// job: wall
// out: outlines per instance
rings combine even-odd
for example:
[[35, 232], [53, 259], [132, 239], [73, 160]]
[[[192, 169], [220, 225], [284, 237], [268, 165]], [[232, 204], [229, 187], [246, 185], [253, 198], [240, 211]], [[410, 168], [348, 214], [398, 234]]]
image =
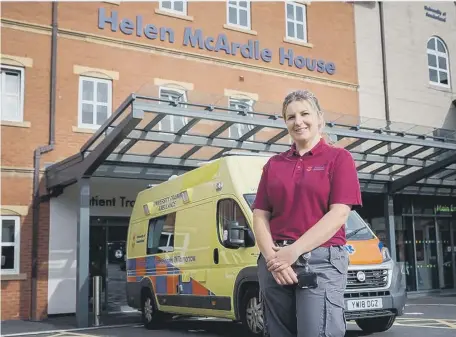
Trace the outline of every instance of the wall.
[[[76, 283], [77, 227], [78, 201], [78, 185], [73, 185], [65, 189], [64, 194], [50, 200], [49, 260], [48, 289], [48, 305], [47, 314], [62, 314], [75, 312], [76, 298]], [[134, 201], [138, 192], [146, 187], [147, 182], [141, 181], [101, 178], [91, 178], [91, 197], [98, 200], [116, 198], [115, 206], [104, 207], [94, 204], [90, 209], [90, 216], [128, 217], [131, 213], [132, 205], [129, 201], [122, 204], [122, 200]]]
[[[187, 99], [196, 102], [227, 104], [225, 89], [255, 94], [263, 106], [270, 105], [273, 112], [279, 112], [281, 101], [286, 93], [295, 88], [309, 88], [320, 98], [323, 108], [329, 112], [358, 115], [357, 82], [353, 19], [353, 5], [346, 3], [312, 3], [308, 8], [309, 44], [304, 46], [284, 42], [285, 15], [272, 15], [284, 12], [284, 2], [270, 3], [254, 2], [252, 12], [253, 32], [243, 33], [223, 28], [226, 21], [224, 3], [189, 3], [189, 13], [193, 18], [192, 22], [154, 13], [159, 3], [121, 3], [117, 5], [102, 2], [80, 3], [59, 3], [58, 15], [59, 31], [57, 64], [56, 149], [43, 157], [45, 162], [53, 162], [61, 160], [78, 151], [91, 132], [77, 128], [78, 114], [78, 78], [80, 73], [95, 72], [113, 80], [113, 111], [133, 90], [158, 95], [156, 79], [184, 82], [192, 87]], [[50, 3], [31, 3], [26, 6], [20, 3], [5, 3], [2, 7], [2, 18], [5, 23], [2, 30], [3, 53], [30, 58], [34, 66], [26, 69], [25, 116], [31, 127], [25, 130], [5, 126], [3, 133], [10, 138], [32, 134], [40, 135], [39, 141], [31, 142], [25, 137], [28, 151], [20, 151], [18, 143], [4, 138], [6, 142], [2, 152], [6, 159], [5, 164], [31, 167], [32, 163], [31, 151], [38, 144], [45, 144], [48, 136], [40, 130], [48, 130], [48, 106], [33, 104], [35, 100], [48, 104], [49, 93], [43, 91], [49, 89]], [[274, 59], [269, 63], [202, 50], [182, 45], [184, 27], [201, 28], [205, 35], [216, 36], [223, 32], [230, 42], [247, 43], [249, 39], [258, 39], [262, 47], [271, 49]], [[175, 43], [164, 42], [113, 32], [106, 25], [104, 29], [98, 29], [98, 8], [104, 8], [107, 15], [112, 15], [112, 11], [117, 11], [119, 19], [128, 18], [134, 20], [137, 15], [142, 15], [144, 23], [152, 23], [159, 27], [172, 27], [175, 33]], [[280, 47], [293, 49], [295, 55], [331, 61], [336, 65], [336, 73], [332, 75], [278, 64], [278, 51]], [[42, 46], [41, 52], [29, 47], [36, 44]], [[328, 32], [327, 21], [335, 22]], [[46, 14], [47, 19], [36, 16]], [[269, 22], [266, 17], [275, 21]]]
[[[5, 34], [6, 29], [4, 19], [6, 15], [13, 16], [31, 4], [24, 3], [18, 6], [6, 8], [2, 5], [2, 20], [1, 63], [7, 65], [20, 66], [24, 68], [26, 88], [24, 102], [24, 123], [14, 123], [1, 121], [1, 183], [2, 215], [5, 208], [21, 209], [17, 214], [21, 216], [20, 225], [20, 270], [18, 275], [2, 276], [1, 286], [2, 292], [2, 305], [1, 316], [2, 320], [30, 318], [31, 280], [32, 205], [33, 163], [33, 153], [34, 149], [47, 143], [48, 139], [49, 122], [50, 50], [50, 28], [44, 28], [38, 32], [23, 33], [19, 30], [9, 30], [9, 34]], [[46, 311], [47, 299], [47, 268], [48, 246], [49, 211], [48, 203], [43, 203], [40, 208], [38, 258], [37, 301], [37, 315], [40, 319]], [[40, 6], [33, 6], [34, 20], [37, 24], [49, 26], [51, 21], [51, 6], [49, 2]]]
[[[384, 2], [385, 34], [388, 86], [390, 105], [390, 117], [393, 122], [400, 122], [438, 128], [456, 129], [456, 109], [452, 103], [456, 98], [456, 62], [453, 56], [456, 51], [456, 5], [452, 2]], [[384, 118], [382, 98], [383, 94], [380, 78], [382, 72], [381, 59], [378, 5], [371, 2], [363, 2], [355, 5], [357, 52], [359, 66], [360, 98], [360, 112], [362, 116], [378, 118]], [[451, 89], [440, 88], [429, 83], [428, 64], [426, 49], [428, 39], [435, 34], [445, 41], [450, 57], [450, 63]], [[426, 16], [425, 5], [446, 13], [446, 23]]]
[[359, 99], [360, 115], [366, 118], [385, 119], [385, 101], [383, 75], [382, 56], [379, 19], [378, 4], [373, 2], [361, 4], [355, 4], [355, 25], [359, 80]]
[[76, 298], [70, 294], [76, 294], [76, 255], [77, 244], [76, 240], [77, 236], [77, 186], [72, 186], [64, 191], [66, 192], [57, 198], [50, 199], [50, 222], [49, 245], [49, 262], [48, 285], [48, 314], [71, 313], [75, 313]]
[[[31, 252], [32, 232], [32, 207], [31, 203], [32, 187], [32, 175], [30, 171], [26, 169], [20, 169], [14, 170], [14, 168], [2, 166], [1, 183], [1, 215], [19, 216], [20, 220], [20, 239], [19, 274], [1, 275], [1, 303], [2, 309], [1, 316], [2, 320], [24, 318], [28, 318], [30, 314], [31, 288], [31, 264], [32, 256]], [[45, 201], [41, 206], [40, 211], [39, 224], [38, 245], [37, 310], [38, 317], [42, 317], [42, 313], [46, 310], [47, 294], [47, 283], [46, 285], [47, 275], [48, 240], [49, 218], [49, 206]]]

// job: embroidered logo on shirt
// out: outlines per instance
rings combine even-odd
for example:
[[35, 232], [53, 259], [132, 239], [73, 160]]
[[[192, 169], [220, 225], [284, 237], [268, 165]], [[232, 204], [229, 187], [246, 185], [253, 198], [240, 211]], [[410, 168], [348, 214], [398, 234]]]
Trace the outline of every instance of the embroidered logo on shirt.
[[324, 171], [325, 167], [326, 166], [308, 166], [306, 170], [309, 172], [312, 171]]

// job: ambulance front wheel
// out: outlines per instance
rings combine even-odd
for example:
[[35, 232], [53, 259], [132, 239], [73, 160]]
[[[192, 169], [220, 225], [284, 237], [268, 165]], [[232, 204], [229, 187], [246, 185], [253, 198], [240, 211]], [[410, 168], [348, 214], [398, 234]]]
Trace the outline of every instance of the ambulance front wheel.
[[356, 320], [357, 325], [360, 327], [363, 332], [368, 333], [374, 333], [383, 332], [389, 330], [393, 325], [395, 321], [396, 317], [397, 316], [388, 316], [386, 317], [379, 317], [363, 319]]
[[142, 319], [144, 327], [149, 330], [154, 329], [160, 328], [164, 324], [167, 317], [162, 313], [158, 311], [154, 298], [153, 294], [149, 288], [143, 288], [141, 296], [141, 301], [142, 305], [141, 309], [142, 313]]
[[263, 321], [263, 315], [262, 304], [260, 300], [259, 291], [258, 285], [252, 285], [247, 288], [242, 298], [241, 305], [241, 321], [248, 334], [251, 336], [264, 336], [263, 333], [264, 326]]

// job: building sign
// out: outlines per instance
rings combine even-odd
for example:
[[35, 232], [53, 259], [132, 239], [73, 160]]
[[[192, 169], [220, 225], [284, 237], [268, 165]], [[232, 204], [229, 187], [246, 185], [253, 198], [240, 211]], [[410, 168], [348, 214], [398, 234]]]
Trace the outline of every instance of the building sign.
[[123, 196], [104, 198], [97, 196], [92, 196], [90, 200], [90, 207], [112, 207], [117, 208], [115, 207], [126, 208], [131, 208], [134, 206], [135, 200], [130, 199], [127, 197]]
[[[324, 73], [331, 75], [335, 74], [336, 68], [335, 63], [319, 59], [311, 58], [296, 54], [292, 48], [288, 48], [280, 47], [276, 56], [272, 50], [268, 48], [263, 48], [259, 40], [249, 40], [248, 43], [243, 44], [232, 41], [231, 42], [223, 32], [214, 37], [205, 35], [201, 29], [194, 29], [191, 27], [185, 27], [183, 34], [183, 41], [181, 41], [183, 46], [220, 53], [224, 52], [227, 55], [235, 56], [239, 54], [244, 58], [270, 63], [274, 57], [278, 58], [280, 64], [286, 64], [290, 67], [301, 69], [306, 69], [313, 72]], [[104, 30], [107, 26], [113, 32], [120, 32], [126, 35], [134, 35], [152, 40], [160, 39], [160, 41], [166, 41], [171, 44], [175, 44], [175, 32], [173, 28], [169, 27], [158, 27], [152, 24], [146, 23], [141, 15], [137, 15], [134, 20], [127, 18], [119, 19], [118, 11], [112, 11], [109, 15], [104, 8], [98, 8], [98, 28]]]
[[429, 6], [425, 5], [424, 8], [426, 12], [426, 16], [443, 22], [446, 22], [446, 12], [442, 12], [438, 9], [435, 9]]
[[439, 205], [435, 206], [435, 212], [437, 213], [441, 212], [450, 213], [455, 213], [456, 211], [456, 205], [454, 205], [450, 204], [452, 205]]

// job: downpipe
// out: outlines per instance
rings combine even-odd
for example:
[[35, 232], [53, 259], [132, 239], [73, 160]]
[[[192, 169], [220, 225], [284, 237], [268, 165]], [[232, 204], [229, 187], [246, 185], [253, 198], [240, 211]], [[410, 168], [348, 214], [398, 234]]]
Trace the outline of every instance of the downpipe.
[[389, 95], [388, 88], [388, 80], [387, 65], [386, 50], [385, 33], [384, 10], [384, 4], [380, 1], [378, 2], [379, 10], [380, 36], [381, 40], [382, 67], [383, 71], [383, 87], [384, 91], [385, 111], [385, 117], [387, 124], [386, 129], [389, 130], [391, 122], [390, 113]]
[[39, 243], [38, 239], [39, 229], [39, 214], [41, 198], [40, 193], [40, 161], [42, 155], [54, 150], [55, 144], [55, 117], [56, 95], [56, 72], [57, 50], [58, 15], [58, 2], [52, 2], [52, 26], [51, 49], [50, 89], [50, 113], [49, 136], [48, 145], [37, 147], [34, 151], [33, 158], [34, 168], [32, 205], [33, 203], [32, 228], [32, 256], [31, 261], [32, 265], [31, 272], [31, 290], [30, 313], [30, 320], [35, 321], [40, 320], [40, 313], [37, 313], [37, 295], [38, 273], [38, 247]]

